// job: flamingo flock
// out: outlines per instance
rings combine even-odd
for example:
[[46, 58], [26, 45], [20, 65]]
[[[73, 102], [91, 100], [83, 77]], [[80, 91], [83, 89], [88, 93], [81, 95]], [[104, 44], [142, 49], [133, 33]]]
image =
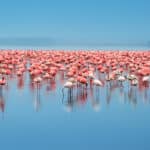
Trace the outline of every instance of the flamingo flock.
[[[17, 76], [22, 76], [26, 72], [28, 72], [32, 80], [36, 83], [40, 83], [44, 80], [53, 79], [54, 81], [56, 76], [59, 72], [63, 72], [66, 80], [64, 87], [68, 88], [72, 88], [75, 84], [90, 85], [92, 84], [98, 86], [102, 86], [105, 82], [113, 80], [117, 80], [121, 82], [127, 81], [127, 80], [131, 81], [131, 85], [138, 85], [138, 81], [140, 80], [143, 82], [150, 82], [150, 51], [45, 51], [35, 51], [31, 50], [27, 51], [7, 50], [0, 50], [0, 75], [1, 73], [0, 85], [5, 85], [8, 80], [8, 76], [14, 74]], [[105, 74], [105, 78], [102, 82], [99, 78], [100, 78], [99, 74]]]
[[[149, 87], [150, 79], [150, 51], [96, 51], [92, 51], [80, 50], [76, 51], [50, 50], [0, 50], [0, 87], [9, 86], [10, 78], [16, 77], [21, 78], [24, 74], [28, 74], [30, 81], [30, 85], [36, 87], [38, 91], [41, 85], [49, 81], [52, 86], [51, 88], [58, 88], [53, 84], [58, 77], [58, 74], [62, 79], [58, 85], [62, 87], [63, 95], [66, 88], [70, 97], [73, 95], [74, 91], [78, 91], [86, 95], [89, 89], [94, 89], [98, 94], [100, 91], [99, 89], [104, 87], [108, 83], [116, 82], [122, 85], [127, 82], [131, 86], [139, 86], [144, 85], [144, 87]], [[22, 80], [20, 80], [19, 84], [21, 87]]]

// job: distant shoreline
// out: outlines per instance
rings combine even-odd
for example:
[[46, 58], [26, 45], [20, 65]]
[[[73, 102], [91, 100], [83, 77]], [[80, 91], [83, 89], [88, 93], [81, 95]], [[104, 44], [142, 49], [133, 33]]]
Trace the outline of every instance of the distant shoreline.
[[141, 50], [150, 50], [150, 47], [148, 46], [78, 46], [78, 45], [76, 46], [72, 45], [74, 46], [64, 45], [60, 45], [56, 46], [58, 45], [52, 46], [18, 46], [20, 45], [13, 46], [15, 45], [10, 46], [0, 45], [0, 50], [5, 49], [3, 50], [8, 50], [8, 49], [12, 50], [16, 49], [21, 50], [30, 50], [28, 49], [33, 50], [138, 50], [136, 51]]

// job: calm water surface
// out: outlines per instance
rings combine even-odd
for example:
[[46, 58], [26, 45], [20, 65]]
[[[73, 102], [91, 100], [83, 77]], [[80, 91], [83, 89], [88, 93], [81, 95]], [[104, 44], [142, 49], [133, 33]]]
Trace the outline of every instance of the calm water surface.
[[44, 149], [46, 150], [51, 149], [115, 149], [150, 149], [150, 145], [149, 141], [150, 135], [150, 91], [149, 87], [145, 88], [141, 87], [130, 87], [127, 82], [122, 85], [119, 83], [106, 83], [104, 87], [91, 89], [89, 87], [85, 93], [80, 92], [80, 90], [74, 92], [72, 97], [68, 96], [68, 91], [64, 89], [64, 97], [63, 99], [62, 88], [60, 82], [63, 82], [62, 76], [58, 75], [56, 81], [46, 81], [41, 87], [39, 91], [31, 85], [27, 74], [22, 78], [14, 77], [10, 78], [9, 85], [1, 88], [0, 93], [1, 108], [0, 117], [0, 149], [4, 150], [15, 149], [35, 149], [39, 150]]
[[56, 81], [46, 81], [41, 84], [40, 90], [37, 90], [31, 83], [27, 73], [22, 78], [14, 76], [10, 78], [8, 86], [2, 87], [0, 89], [0, 149], [3, 150], [42, 150], [57, 149], [66, 150], [79, 149], [77, 150], [89, 149], [93, 150], [98, 149], [110, 150], [114, 149], [117, 150], [124, 149], [149, 150], [150, 148], [150, 88], [149, 86], [145, 87], [141, 86], [135, 87], [131, 87], [128, 82], [121, 84], [117, 82], [105, 83], [105, 86], [100, 88], [89, 88], [83, 92], [79, 89], [74, 91], [73, 95], [69, 96], [70, 93], [65, 89], [63, 98], [62, 85], [64, 81], [62, 74], [58, 74]]

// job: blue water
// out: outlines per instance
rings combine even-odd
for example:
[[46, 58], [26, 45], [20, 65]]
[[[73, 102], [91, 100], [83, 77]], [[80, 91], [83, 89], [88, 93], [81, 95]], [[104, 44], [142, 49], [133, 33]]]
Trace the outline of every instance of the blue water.
[[59, 81], [63, 82], [58, 74], [55, 82], [45, 82], [41, 85], [40, 90], [38, 90], [30, 85], [30, 80], [27, 73], [22, 79], [15, 76], [9, 79], [8, 85], [0, 88], [0, 101], [5, 104], [3, 108], [0, 112], [0, 149], [3, 150], [43, 150], [55, 149], [68, 150], [72, 149], [79, 150], [87, 149], [90, 150], [96, 149], [113, 150], [111, 149], [120, 150], [127, 150], [125, 149], [134, 150], [150, 150], [150, 144], [150, 87], [145, 88], [143, 87], [130, 87], [128, 83], [123, 83], [123, 86], [117, 83], [105, 83], [105, 87], [91, 89], [90, 87], [85, 94], [81, 93], [77, 94], [77, 91], [74, 91], [74, 95], [70, 98], [67, 90], [64, 90], [64, 98], [63, 100], [62, 87]]

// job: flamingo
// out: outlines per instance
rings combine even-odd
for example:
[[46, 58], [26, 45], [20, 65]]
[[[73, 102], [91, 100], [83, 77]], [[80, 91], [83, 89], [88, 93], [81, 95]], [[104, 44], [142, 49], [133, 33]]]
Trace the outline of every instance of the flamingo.
[[117, 78], [118, 81], [123, 82], [126, 80], [125, 76], [121, 75]]
[[64, 95], [64, 90], [65, 88], [68, 89], [68, 93], [69, 97], [72, 97], [73, 93], [72, 89], [73, 90], [74, 83], [70, 81], [66, 81], [66, 82], [63, 86], [62, 90], [63, 96], [62, 101], [63, 103]]
[[1, 80], [0, 78], [0, 85], [2, 86], [6, 84], [6, 81], [4, 77], [3, 76]]
[[133, 74], [129, 74], [128, 76], [127, 74], [127, 79], [130, 80], [136, 80], [137, 78], [137, 76]]
[[94, 85], [99, 86], [103, 86], [103, 84], [100, 80], [96, 79], [94, 79], [93, 82]]
[[39, 86], [42, 81], [42, 79], [39, 75], [37, 78], [36, 76], [33, 80], [33, 84], [34, 82], [37, 86], [37, 93], [40, 88]]
[[73, 82], [69, 81], [68, 81], [64, 84], [64, 88], [68, 88], [69, 89], [73, 87]]
[[143, 82], [149, 82], [150, 80], [150, 76], [144, 76], [142, 79]]
[[136, 86], [138, 84], [138, 80], [137, 79], [133, 79], [131, 82], [131, 85]]

